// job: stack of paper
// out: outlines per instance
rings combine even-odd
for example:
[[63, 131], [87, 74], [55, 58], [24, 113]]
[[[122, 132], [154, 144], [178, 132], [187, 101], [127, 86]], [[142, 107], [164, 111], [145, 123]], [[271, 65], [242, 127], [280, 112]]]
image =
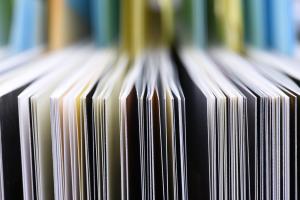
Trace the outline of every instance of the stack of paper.
[[296, 45], [297, 24], [296, 0], [175, 0], [6, 0], [0, 2], [0, 199], [18, 199], [33, 200], [37, 199], [112, 200], [151, 200], [155, 199], [170, 200], [261, 200], [298, 200], [300, 188], [300, 138], [298, 125], [300, 121], [300, 80], [299, 55], [293, 50]]
[[45, 53], [40, 48], [4, 59], [0, 73], [0, 119], [1, 123], [0, 194], [3, 199], [155, 199], [297, 199], [299, 188], [299, 144], [298, 129], [300, 88], [299, 87], [300, 74], [296, 60], [268, 52], [249, 49], [245, 58], [225, 49], [213, 48], [206, 52], [190, 48], [181, 48], [177, 51], [172, 51], [162, 48], [147, 51], [134, 59], [125, 54], [118, 54], [115, 49], [96, 50], [90, 43], [82, 42], [53, 53]]

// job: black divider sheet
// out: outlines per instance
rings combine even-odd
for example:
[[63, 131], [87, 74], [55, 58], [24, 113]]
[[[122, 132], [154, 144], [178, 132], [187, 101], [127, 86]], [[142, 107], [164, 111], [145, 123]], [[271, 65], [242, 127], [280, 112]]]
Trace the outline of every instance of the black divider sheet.
[[4, 194], [4, 199], [23, 199], [22, 172], [21, 159], [20, 140], [19, 127], [18, 104], [18, 95], [28, 86], [25, 85], [6, 94], [0, 97], [0, 122], [1, 142], [2, 158], [3, 172]]
[[186, 113], [188, 113], [186, 116], [186, 137], [187, 159], [187, 169], [188, 191], [188, 195], [189, 199], [210, 199], [209, 164], [208, 142], [207, 101], [205, 96], [195, 84], [180, 61], [178, 57], [174, 55], [176, 62], [179, 76], [186, 104]]

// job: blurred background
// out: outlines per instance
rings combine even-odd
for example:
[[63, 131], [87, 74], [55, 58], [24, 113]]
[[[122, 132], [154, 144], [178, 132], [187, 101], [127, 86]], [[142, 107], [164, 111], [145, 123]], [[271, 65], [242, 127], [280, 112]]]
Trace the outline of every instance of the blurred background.
[[133, 53], [138, 52], [142, 49], [159, 45], [191, 45], [201, 48], [205, 48], [215, 45], [222, 45], [239, 52], [243, 52], [245, 48], [249, 46], [262, 49], [274, 50], [280, 53], [291, 55], [299, 54], [300, 20], [300, 0], [295, 0], [0, 0], [0, 49], [8, 56], [38, 46], [44, 46], [49, 50], [57, 49], [86, 38], [90, 39], [100, 48], [110, 46], [117, 46]]

